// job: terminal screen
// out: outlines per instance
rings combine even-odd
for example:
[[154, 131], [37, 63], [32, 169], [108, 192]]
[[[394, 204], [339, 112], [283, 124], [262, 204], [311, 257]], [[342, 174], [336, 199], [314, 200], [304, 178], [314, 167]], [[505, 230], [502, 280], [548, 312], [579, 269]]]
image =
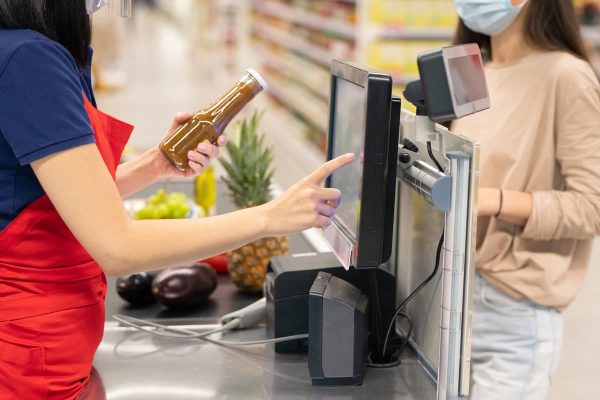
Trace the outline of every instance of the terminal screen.
[[335, 172], [330, 179], [330, 186], [340, 189], [342, 193], [342, 202], [336, 211], [337, 219], [356, 238], [359, 227], [363, 170], [363, 160], [367, 93], [365, 88], [340, 78], [337, 78], [335, 89], [334, 111], [332, 144], [332, 158], [351, 152], [355, 154], [355, 161], [349, 165]]
[[484, 71], [478, 55], [471, 55], [467, 56], [457, 57], [448, 59], [448, 68], [450, 72], [454, 92], [455, 104], [462, 105], [486, 98], [488, 96], [485, 84]]

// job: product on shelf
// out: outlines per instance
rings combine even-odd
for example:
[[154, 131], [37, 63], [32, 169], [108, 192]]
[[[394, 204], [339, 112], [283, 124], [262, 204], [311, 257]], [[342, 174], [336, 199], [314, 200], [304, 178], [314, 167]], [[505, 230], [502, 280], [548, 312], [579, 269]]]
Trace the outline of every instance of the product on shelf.
[[392, 74], [394, 78], [394, 83], [400, 84], [404, 84], [412, 80], [418, 79], [418, 75], [417, 56], [421, 53], [436, 48], [448, 45], [448, 41], [398, 40], [380, 40], [373, 43], [369, 50], [367, 64]]
[[369, 10], [369, 16], [371, 23], [385, 26], [388, 25], [400, 27], [423, 28], [454, 28], [457, 21], [457, 17], [453, 0], [369, 0], [368, 4]]
[[218, 137], [222, 134], [229, 123], [257, 94], [263, 90], [266, 84], [262, 77], [255, 71], [247, 70], [243, 77], [217, 101], [209, 107], [197, 112], [158, 146], [165, 156], [177, 169], [184, 171], [189, 168], [188, 163], [188, 152], [195, 150], [200, 143], [206, 141], [215, 144]]
[[[271, 84], [270, 96], [275, 104], [281, 104], [288, 114], [305, 125], [305, 137], [319, 148], [325, 150], [328, 114], [329, 80], [329, 67], [332, 59], [351, 60], [393, 74], [396, 94], [407, 82], [418, 78], [416, 59], [419, 53], [450, 44], [458, 20], [454, 0], [254, 0], [252, 8], [252, 28], [253, 48], [262, 61]], [[410, 109], [410, 105], [404, 103], [403, 107]]]

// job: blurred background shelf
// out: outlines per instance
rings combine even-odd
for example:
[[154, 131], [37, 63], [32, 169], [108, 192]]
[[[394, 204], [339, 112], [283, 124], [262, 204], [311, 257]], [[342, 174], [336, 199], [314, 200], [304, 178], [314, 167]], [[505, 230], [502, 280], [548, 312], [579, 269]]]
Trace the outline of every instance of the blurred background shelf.
[[373, 67], [393, 75], [396, 94], [401, 95], [404, 85], [418, 77], [416, 54], [450, 43], [457, 19], [453, 0], [357, 0], [353, 1], [319, 0], [253, 0], [249, 10], [252, 17], [249, 28], [252, 36], [253, 54], [270, 79], [274, 82], [270, 95], [274, 102], [288, 105], [289, 115], [306, 124], [309, 132], [306, 138], [323, 151], [327, 127], [326, 110], [329, 94], [329, 66], [332, 59], [344, 59]]
[[399, 27], [389, 26], [381, 28], [377, 33], [381, 39], [397, 39], [420, 40], [451, 40], [454, 34], [454, 29], [448, 28], [437, 28], [433, 27], [427, 28], [414, 28], [398, 26]]
[[253, 32], [257, 39], [271, 43], [291, 52], [300, 54], [304, 56], [308, 59], [327, 67], [332, 59], [330, 54], [326, 51], [308, 42], [304, 39], [298, 37], [284, 30], [268, 26], [259, 26], [257, 23], [257, 26], [253, 27]]
[[264, 15], [290, 21], [292, 23], [301, 25], [311, 29], [322, 30], [331, 34], [350, 39], [355, 40], [357, 33], [356, 28], [353, 24], [334, 18], [324, 17], [279, 1], [269, 0], [254, 3], [254, 10]]

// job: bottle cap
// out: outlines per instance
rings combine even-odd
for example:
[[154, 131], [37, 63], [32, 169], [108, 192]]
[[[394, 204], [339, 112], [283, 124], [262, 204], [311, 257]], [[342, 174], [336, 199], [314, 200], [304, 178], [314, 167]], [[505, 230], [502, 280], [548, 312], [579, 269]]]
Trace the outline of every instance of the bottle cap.
[[255, 70], [249, 67], [246, 71], [253, 79], [257, 81], [264, 91], [268, 89], [268, 85], [265, 79]]

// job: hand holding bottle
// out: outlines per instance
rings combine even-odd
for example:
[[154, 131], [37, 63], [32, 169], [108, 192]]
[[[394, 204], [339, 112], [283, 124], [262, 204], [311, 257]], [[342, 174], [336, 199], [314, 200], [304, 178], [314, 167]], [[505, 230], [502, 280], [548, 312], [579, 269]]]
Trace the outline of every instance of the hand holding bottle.
[[328, 176], [340, 168], [344, 167], [354, 160], [354, 154], [349, 153], [326, 162], [311, 174], [290, 187], [284, 194], [261, 207], [265, 208], [267, 215], [267, 234], [273, 236], [281, 236], [301, 231], [313, 227], [324, 229], [329, 226], [341, 199], [341, 193], [339, 189], [333, 188], [324, 188], [323, 185]]
[[174, 167], [184, 172], [190, 168], [189, 161], [190, 152], [196, 151], [198, 145], [207, 142], [218, 145], [218, 139], [224, 132], [226, 127], [237, 114], [259, 93], [267, 87], [266, 81], [255, 71], [249, 68], [239, 81], [212, 105], [193, 114], [188, 114], [186, 119], [181, 121], [176, 128], [160, 143], [159, 148], [165, 157], [172, 163]]
[[[187, 155], [188, 161], [188, 167], [184, 172], [178, 169], [157, 149], [155, 150], [154, 167], [158, 178], [193, 176], [200, 175], [209, 164], [211, 159], [217, 158], [220, 153], [220, 148], [225, 146], [227, 142], [225, 136], [220, 136], [217, 140], [216, 146], [208, 142], [199, 143], [193, 151], [188, 151]], [[169, 129], [165, 139], [169, 137], [184, 123], [192, 116], [192, 113], [186, 112], [177, 113], [170, 128]]]

